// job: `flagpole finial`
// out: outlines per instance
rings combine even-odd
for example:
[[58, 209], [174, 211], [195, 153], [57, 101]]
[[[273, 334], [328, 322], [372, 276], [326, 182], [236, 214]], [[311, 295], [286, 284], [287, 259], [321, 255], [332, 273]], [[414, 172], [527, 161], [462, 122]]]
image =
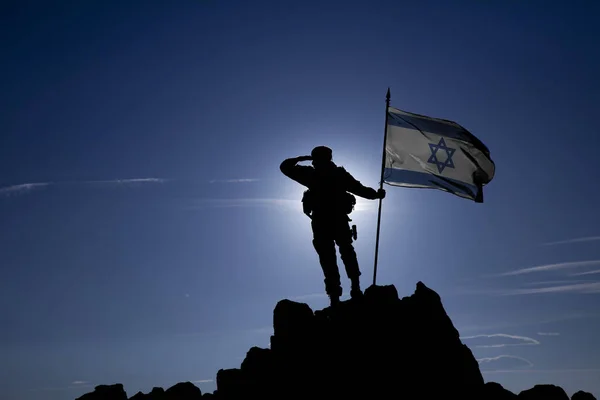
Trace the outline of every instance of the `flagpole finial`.
[[389, 101], [390, 99], [390, 88], [388, 87], [386, 96], [386, 100]]

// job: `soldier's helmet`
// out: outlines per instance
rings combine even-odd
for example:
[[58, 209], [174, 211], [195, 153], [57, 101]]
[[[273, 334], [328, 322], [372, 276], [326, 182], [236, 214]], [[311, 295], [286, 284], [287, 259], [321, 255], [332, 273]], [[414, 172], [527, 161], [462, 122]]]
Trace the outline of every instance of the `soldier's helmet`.
[[325, 162], [332, 161], [332, 150], [329, 148], [325, 146], [317, 146], [311, 151], [311, 155], [314, 161], [321, 162]]

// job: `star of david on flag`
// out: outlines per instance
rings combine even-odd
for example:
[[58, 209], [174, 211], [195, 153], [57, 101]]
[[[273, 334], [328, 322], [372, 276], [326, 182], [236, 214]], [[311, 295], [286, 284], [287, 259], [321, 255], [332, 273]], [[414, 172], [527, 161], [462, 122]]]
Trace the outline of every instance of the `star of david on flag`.
[[[443, 137], [440, 139], [438, 144], [429, 144], [430, 149], [432, 153], [428, 160], [428, 162], [436, 165], [440, 174], [444, 171], [445, 167], [455, 168], [452, 160], [452, 156], [457, 149], [447, 147]], [[438, 150], [442, 150], [446, 152], [446, 160], [443, 162], [439, 160], [437, 154]]]
[[388, 106], [387, 113], [386, 140], [384, 172], [384, 183], [394, 186], [438, 189], [479, 203], [483, 203], [483, 187], [493, 179], [495, 172], [495, 165], [490, 156], [489, 149], [475, 136], [456, 122], [407, 112]]

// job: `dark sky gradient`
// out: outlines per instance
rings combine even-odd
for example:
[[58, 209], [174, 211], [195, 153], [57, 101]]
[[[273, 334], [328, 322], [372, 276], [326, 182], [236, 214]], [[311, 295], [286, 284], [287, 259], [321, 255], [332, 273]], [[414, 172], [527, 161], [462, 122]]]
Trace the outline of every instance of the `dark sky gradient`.
[[[485, 191], [485, 203], [479, 204], [436, 190], [390, 188], [383, 203], [378, 284], [395, 284], [401, 296], [411, 295], [419, 279], [440, 293], [448, 312], [485, 371], [485, 377], [517, 392], [538, 383], [561, 384], [570, 395], [581, 388], [600, 396], [600, 273], [578, 274], [600, 270], [600, 204], [597, 112], [600, 105], [599, 4], [592, 2], [437, 2], [365, 1], [361, 3], [192, 0], [176, 2], [59, 1], [55, 2], [10, 1], [1, 3], [0, 133], [0, 391], [8, 399], [72, 399], [100, 384], [122, 382], [130, 395], [190, 379], [204, 391], [214, 391], [217, 369], [238, 367], [250, 345], [268, 346], [274, 304], [285, 297], [308, 302], [314, 309], [326, 306], [322, 274], [311, 243], [309, 220], [301, 213], [301, 187], [280, 174], [279, 164], [284, 158], [303, 155], [321, 143], [334, 148], [334, 160], [369, 187], [379, 185], [386, 90], [391, 87], [393, 107], [459, 122], [489, 146], [498, 171]], [[363, 200], [353, 216], [360, 232], [356, 245], [365, 288], [372, 282], [377, 202]], [[534, 272], [503, 276], [497, 275], [543, 265]]]

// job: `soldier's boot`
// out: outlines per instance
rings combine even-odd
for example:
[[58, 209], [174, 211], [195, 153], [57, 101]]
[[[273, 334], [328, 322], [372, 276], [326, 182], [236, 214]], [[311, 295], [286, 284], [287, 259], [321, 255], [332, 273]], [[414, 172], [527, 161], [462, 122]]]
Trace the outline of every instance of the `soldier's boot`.
[[351, 289], [350, 294], [352, 299], [355, 299], [360, 298], [364, 295], [360, 287], [360, 283], [358, 278], [355, 278], [351, 280]]
[[348, 243], [340, 243], [339, 247], [340, 255], [344, 264], [348, 278], [351, 280], [351, 289], [350, 294], [352, 299], [361, 298], [364, 293], [361, 291], [359, 278], [361, 274], [359, 268], [356, 254], [351, 242]]
[[313, 245], [318, 254], [320, 263], [325, 279], [325, 289], [330, 299], [331, 305], [337, 305], [342, 294], [342, 290], [339, 271], [336, 258], [335, 242], [330, 239], [320, 239], [322, 240], [313, 239]]
[[333, 306], [339, 304], [342, 293], [342, 288], [339, 279], [339, 274], [337, 279], [334, 278], [330, 279], [325, 278], [325, 283], [326, 291], [330, 299], [330, 305]]

